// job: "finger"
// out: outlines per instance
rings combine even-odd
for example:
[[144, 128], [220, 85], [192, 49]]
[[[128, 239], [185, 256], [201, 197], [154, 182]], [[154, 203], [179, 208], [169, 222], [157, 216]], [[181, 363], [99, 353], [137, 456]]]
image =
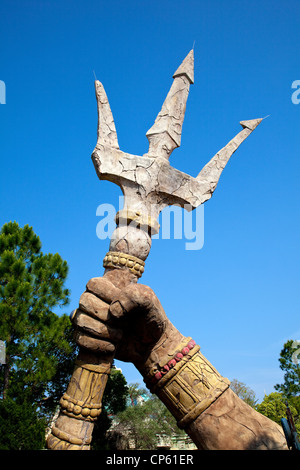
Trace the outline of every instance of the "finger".
[[91, 336], [94, 336], [106, 340], [113, 342], [119, 342], [122, 337], [122, 333], [121, 329], [113, 328], [91, 317], [83, 312], [78, 308], [73, 318], [73, 322], [79, 330]]
[[94, 294], [105, 302], [109, 303], [110, 304], [112, 300], [120, 291], [117, 287], [112, 284], [109, 280], [102, 277], [97, 277], [99, 278], [93, 278], [88, 282], [86, 287], [88, 291]]
[[109, 305], [95, 295], [89, 292], [84, 292], [81, 296], [79, 302], [79, 309], [85, 312], [91, 316], [97, 319], [105, 322], [108, 318], [109, 314]]
[[115, 353], [116, 347], [113, 343], [89, 336], [79, 330], [76, 330], [74, 336], [76, 343], [81, 347], [90, 351], [92, 351], [96, 354], [102, 354], [106, 355]]

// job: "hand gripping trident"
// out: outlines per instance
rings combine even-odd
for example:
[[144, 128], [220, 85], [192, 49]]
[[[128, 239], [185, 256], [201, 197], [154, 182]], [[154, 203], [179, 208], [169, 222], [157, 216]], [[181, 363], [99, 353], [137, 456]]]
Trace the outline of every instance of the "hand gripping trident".
[[[104, 276], [116, 286], [120, 288], [137, 281], [144, 271], [145, 262], [151, 247], [151, 235], [158, 233], [159, 227], [157, 219], [161, 211], [167, 206], [176, 204], [190, 211], [211, 198], [222, 172], [231, 156], [263, 119], [241, 121], [242, 130], [206, 164], [196, 178], [177, 170], [170, 165], [169, 160], [172, 151], [180, 145], [182, 128], [190, 85], [194, 83], [194, 55], [192, 49], [173, 76], [174, 81], [154, 124], [146, 134], [149, 141], [149, 152], [141, 157], [122, 152], [119, 148], [114, 121], [107, 97], [103, 85], [98, 81], [94, 81], [98, 106], [98, 140], [92, 155], [92, 159], [99, 178], [108, 180], [120, 186], [124, 196], [124, 208], [116, 214], [116, 228], [111, 238], [109, 250], [102, 263], [105, 269]], [[47, 444], [49, 449], [89, 449], [94, 423], [101, 412], [101, 401], [113, 359], [113, 352], [104, 344], [99, 354], [91, 353], [81, 346], [73, 375], [67, 390], [60, 402], [60, 414], [48, 438]], [[79, 307], [84, 311], [84, 301], [79, 301]]]

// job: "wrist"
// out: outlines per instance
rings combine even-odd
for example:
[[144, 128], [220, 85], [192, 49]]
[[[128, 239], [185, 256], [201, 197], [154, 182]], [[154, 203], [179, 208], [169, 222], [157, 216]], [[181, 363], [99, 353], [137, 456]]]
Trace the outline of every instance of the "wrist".
[[145, 382], [147, 381], [147, 377], [161, 370], [161, 367], [168, 363], [173, 357], [174, 353], [179, 352], [179, 347], [180, 343], [184, 340], [184, 336], [170, 323], [166, 327], [164, 332], [157, 343], [153, 347], [149, 353], [144, 358], [139, 364], [135, 364], [137, 368], [143, 376]]
[[185, 337], [178, 332], [178, 330], [174, 330], [170, 336], [159, 343], [156, 350], [151, 353], [142, 372], [146, 386], [159, 397], [176, 419], [179, 427], [184, 429], [188, 426], [222, 394], [229, 387], [230, 383], [228, 379], [221, 376], [217, 371], [201, 353], [200, 348], [190, 337]]

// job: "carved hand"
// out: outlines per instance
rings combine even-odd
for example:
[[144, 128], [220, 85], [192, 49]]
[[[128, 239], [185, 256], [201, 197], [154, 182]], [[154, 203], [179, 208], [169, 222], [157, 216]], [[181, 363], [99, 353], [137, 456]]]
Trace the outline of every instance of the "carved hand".
[[88, 283], [86, 291], [81, 296], [78, 309], [74, 312], [72, 320], [76, 327], [76, 340], [79, 345], [96, 353], [115, 353], [116, 359], [127, 362], [132, 362], [142, 374], [146, 374], [146, 370], [152, 367], [154, 363], [159, 361], [160, 357], [166, 355], [167, 350], [174, 349], [183, 337], [166, 316], [164, 309], [151, 288], [141, 284], [130, 284], [122, 290], [118, 288], [107, 279], [100, 277], [91, 279]]

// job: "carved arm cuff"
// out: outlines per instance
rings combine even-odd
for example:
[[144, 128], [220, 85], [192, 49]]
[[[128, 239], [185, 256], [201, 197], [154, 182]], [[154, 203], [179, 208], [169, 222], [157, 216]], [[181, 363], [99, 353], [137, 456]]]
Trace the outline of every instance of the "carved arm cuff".
[[184, 342], [180, 344], [174, 353], [172, 358], [165, 358], [166, 362], [162, 361], [154, 368], [149, 373], [144, 380], [151, 392], [156, 394], [166, 406], [176, 419], [177, 423], [180, 428], [185, 428], [201, 414], [205, 410], [229, 387], [230, 383], [228, 379], [221, 376], [217, 371], [201, 353], [200, 348], [191, 338], [185, 338]]

